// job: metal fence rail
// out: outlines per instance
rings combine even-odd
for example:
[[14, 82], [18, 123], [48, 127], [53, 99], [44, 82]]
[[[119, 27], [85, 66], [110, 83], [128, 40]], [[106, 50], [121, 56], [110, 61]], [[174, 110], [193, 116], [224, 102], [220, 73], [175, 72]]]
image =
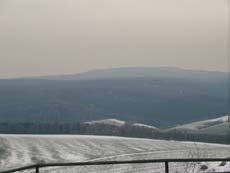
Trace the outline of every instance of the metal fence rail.
[[[36, 173], [39, 173], [39, 169], [41, 168], [50, 167], [61, 167], [80, 166], [84, 166], [103, 165], [116, 165], [133, 164], [137, 164], [156, 163], [164, 163], [165, 167], [165, 173], [169, 173], [169, 163], [177, 163], [196, 162], [220, 162], [218, 161], [226, 162], [230, 162], [230, 158], [200, 158], [198, 159], [164, 159], [146, 160], [136, 160], [118, 161], [107, 161], [89, 162], [82, 162], [64, 163], [54, 163], [40, 164], [36, 164], [28, 166], [17, 168], [0, 172], [1, 173], [13, 173], [18, 171], [22, 171], [34, 169]], [[226, 173], [230, 173], [230, 172], [223, 172]], [[220, 173], [222, 172], [217, 172]]]

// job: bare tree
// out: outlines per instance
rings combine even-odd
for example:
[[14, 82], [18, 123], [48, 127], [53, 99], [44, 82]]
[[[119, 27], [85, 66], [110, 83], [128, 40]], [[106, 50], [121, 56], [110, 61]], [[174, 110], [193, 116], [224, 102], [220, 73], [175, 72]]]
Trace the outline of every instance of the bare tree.
[[[183, 162], [182, 169], [183, 169], [182, 172], [187, 173], [199, 173], [204, 172], [206, 164], [205, 166], [200, 162], [185, 162], [184, 164]], [[207, 152], [203, 148], [199, 147], [199, 145], [195, 143], [194, 144], [194, 145], [191, 149], [191, 145], [189, 148], [188, 146], [188, 152], [187, 152], [185, 157], [188, 158], [196, 159], [199, 158], [203, 158], [207, 157]], [[202, 167], [203, 169], [201, 169]]]

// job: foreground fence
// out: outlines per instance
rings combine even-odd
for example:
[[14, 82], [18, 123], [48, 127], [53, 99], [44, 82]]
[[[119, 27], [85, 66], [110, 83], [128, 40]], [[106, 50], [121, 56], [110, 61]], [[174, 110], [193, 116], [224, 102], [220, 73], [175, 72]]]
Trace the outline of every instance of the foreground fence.
[[[66, 163], [54, 163], [40, 164], [36, 164], [28, 166], [18, 168], [0, 172], [1, 173], [12, 173], [20, 171], [33, 170], [37, 173], [39, 173], [39, 170], [42, 168], [53, 167], [65, 167], [82, 166], [109, 165], [115, 165], [134, 164], [138, 164], [157, 163], [164, 163], [165, 173], [169, 173], [170, 171], [169, 163], [177, 163], [196, 162], [230, 162], [230, 158], [201, 158], [197, 159], [166, 159], [146, 160], [140, 160], [120, 161], [106, 161], [90, 162], [86, 162]], [[228, 172], [223, 172], [226, 173], [230, 173], [230, 171]], [[220, 173], [224, 173], [222, 172], [217, 172]]]

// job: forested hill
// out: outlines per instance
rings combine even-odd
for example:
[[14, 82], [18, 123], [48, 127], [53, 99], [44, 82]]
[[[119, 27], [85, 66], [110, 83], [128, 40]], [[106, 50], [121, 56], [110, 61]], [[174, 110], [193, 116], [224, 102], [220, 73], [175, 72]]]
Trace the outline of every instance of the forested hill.
[[[4, 79], [0, 80], [0, 122], [81, 122], [100, 119], [115, 118], [131, 122], [139, 122], [161, 127], [173, 126], [177, 124], [200, 120], [228, 114], [230, 113], [228, 107], [227, 100], [229, 96], [227, 91], [228, 87], [227, 82], [228, 73], [208, 72], [201, 72], [177, 70], [177, 76], [174, 69], [162, 69], [151, 69], [156, 71], [152, 76], [139, 71], [135, 69], [129, 69], [129, 74], [134, 74], [131, 76], [127, 74], [125, 78], [121, 78], [108, 75], [105, 71], [99, 74], [104, 74], [108, 77], [101, 77], [78, 79], [61, 80], [57, 78], [48, 77], [45, 79], [38, 78], [12, 79]], [[128, 71], [122, 68], [119, 73], [123, 71]], [[148, 74], [151, 73], [147, 67]], [[175, 76], [172, 76], [173, 72]]]

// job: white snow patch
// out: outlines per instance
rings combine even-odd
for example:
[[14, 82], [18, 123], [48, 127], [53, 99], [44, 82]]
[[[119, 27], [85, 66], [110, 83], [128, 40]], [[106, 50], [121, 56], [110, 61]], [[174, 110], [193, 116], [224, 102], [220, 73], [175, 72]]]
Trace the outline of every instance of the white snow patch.
[[105, 120], [101, 120], [91, 121], [85, 122], [85, 124], [90, 124], [91, 125], [96, 124], [100, 124], [111, 125], [120, 127], [125, 125], [125, 121], [123, 121], [115, 119], [103, 119]]
[[156, 127], [144, 124], [138, 123], [134, 123], [133, 126], [147, 128], [149, 129], [160, 130]]
[[170, 130], [199, 130], [205, 128], [211, 127], [211, 126], [224, 123], [229, 122], [230, 118], [230, 116], [228, 115], [225, 116], [213, 119], [210, 119], [202, 121], [195, 122], [183, 125], [179, 125], [173, 128], [169, 129]]

